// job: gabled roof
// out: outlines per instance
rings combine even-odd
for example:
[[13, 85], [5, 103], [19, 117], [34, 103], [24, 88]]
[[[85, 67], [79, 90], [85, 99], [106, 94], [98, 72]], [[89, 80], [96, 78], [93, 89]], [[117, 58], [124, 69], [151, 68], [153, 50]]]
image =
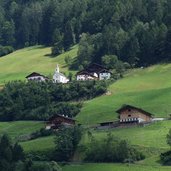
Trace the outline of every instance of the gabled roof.
[[86, 75], [97, 78], [97, 77], [85, 70], [81, 70], [83, 71], [79, 71], [76, 75]]
[[140, 108], [134, 106], [128, 105], [123, 105], [121, 108], [116, 111], [116, 112], [120, 114], [121, 112], [127, 109], [135, 109], [151, 117], [154, 115]]
[[103, 66], [99, 64], [93, 63], [91, 64], [86, 68], [83, 70], [78, 72], [77, 75], [79, 75], [83, 73], [83, 72], [87, 74], [88, 75], [90, 75], [92, 73], [102, 73], [103, 71], [107, 72], [105, 71], [109, 72], [109, 70]]
[[52, 121], [56, 118], [58, 117], [62, 118], [73, 121], [77, 121], [75, 119], [68, 117], [58, 114], [56, 114], [54, 115], [48, 119], [48, 121]]
[[40, 76], [48, 79], [49, 78], [45, 76], [36, 72], [34, 72], [25, 77], [27, 78], [31, 77]]

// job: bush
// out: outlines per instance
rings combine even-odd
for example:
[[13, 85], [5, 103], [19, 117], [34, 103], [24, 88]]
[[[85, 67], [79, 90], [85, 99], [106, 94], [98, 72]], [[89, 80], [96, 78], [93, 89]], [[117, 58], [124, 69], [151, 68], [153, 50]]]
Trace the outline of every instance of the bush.
[[81, 139], [82, 133], [82, 128], [78, 126], [74, 126], [76, 127], [68, 128], [61, 128], [57, 133], [55, 142], [56, 146], [56, 149], [54, 155], [54, 160], [57, 161], [69, 161], [69, 160], [72, 156], [74, 153], [75, 149], [76, 149], [78, 144]]
[[0, 57], [4, 56], [13, 52], [14, 50], [14, 48], [10, 46], [0, 46]]
[[132, 162], [144, 159], [146, 157], [141, 153], [136, 150], [136, 149], [129, 145], [127, 141], [123, 140], [119, 140], [118, 138], [114, 137], [110, 134], [108, 134], [107, 138], [105, 138], [100, 141], [93, 138], [88, 146], [85, 155], [85, 159], [83, 160], [90, 162], [123, 162], [132, 161]]
[[25, 157], [24, 154], [22, 147], [16, 143], [16, 144], [13, 145], [10, 140], [8, 136], [7, 135], [3, 135], [0, 139], [0, 170], [3, 171], [13, 171], [17, 162], [21, 160], [21, 161], [24, 160]]
[[171, 165], [171, 151], [168, 151], [164, 153], [161, 153], [160, 158], [163, 164], [166, 165]]

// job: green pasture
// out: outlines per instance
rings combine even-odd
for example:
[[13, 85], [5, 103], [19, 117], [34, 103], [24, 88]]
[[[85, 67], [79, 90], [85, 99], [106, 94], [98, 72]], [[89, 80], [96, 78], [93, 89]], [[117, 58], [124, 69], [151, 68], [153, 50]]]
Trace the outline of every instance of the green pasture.
[[119, 80], [111, 85], [109, 88], [111, 95], [104, 95], [91, 100], [85, 102], [80, 114], [75, 118], [82, 123], [90, 125], [102, 122], [108, 121], [117, 120], [118, 116], [116, 110], [120, 108], [124, 104], [128, 104], [136, 106], [141, 108], [152, 113], [156, 117], [168, 117], [171, 113], [171, 107], [170, 103], [171, 99], [171, 64], [166, 65], [162, 64], [143, 69], [137, 69], [133, 70], [126, 74], [124, 78]]
[[[69, 56], [74, 60], [77, 55], [78, 46], [74, 46], [71, 50], [62, 54], [58, 56], [52, 57], [50, 55], [51, 51], [51, 47], [36, 46], [32, 46], [34, 47], [23, 48], [25, 49], [18, 50], [6, 56], [0, 58], [0, 83], [1, 85], [5, 83], [6, 82], [13, 80], [25, 80], [25, 77], [29, 74], [33, 72], [38, 72], [42, 74], [44, 74], [48, 76], [52, 76], [56, 67], [57, 63], [59, 64], [61, 71], [67, 75], [68, 75], [68, 68], [66, 65], [65, 60], [65, 56]], [[72, 71], [70, 71], [74, 73], [76, 72]]]
[[88, 164], [72, 165], [67, 165], [63, 167], [63, 171], [170, 171], [171, 169], [171, 167], [167, 166], [169, 167], [163, 166], [153, 166], [139, 165], [141, 164], [136, 165], [120, 164], [102, 164], [102, 163], [97, 164], [93, 163], [95, 164]]
[[8, 134], [12, 139], [14, 139], [20, 136], [27, 135], [28, 135], [34, 132], [39, 130], [44, 127], [44, 123], [43, 122], [31, 121], [17, 121], [13, 122], [0, 122], [0, 135], [4, 134]]
[[20, 143], [26, 153], [44, 153], [54, 150], [55, 146], [54, 140], [54, 136], [49, 136], [47, 137], [42, 137], [37, 139], [24, 142]]
[[[93, 136], [100, 140], [100, 139], [104, 138], [107, 134], [107, 133], [111, 132], [114, 136], [119, 138], [122, 139], [127, 140], [131, 143], [130, 144], [138, 146], [147, 148], [151, 148], [167, 150], [169, 147], [166, 142], [166, 136], [171, 128], [171, 120], [166, 120], [168, 121], [161, 121], [153, 123], [149, 125], [143, 126], [138, 126], [126, 128], [115, 128], [107, 130], [93, 130], [92, 133]], [[81, 143], [85, 144], [89, 142], [89, 139], [87, 135], [82, 139], [82, 141]]]

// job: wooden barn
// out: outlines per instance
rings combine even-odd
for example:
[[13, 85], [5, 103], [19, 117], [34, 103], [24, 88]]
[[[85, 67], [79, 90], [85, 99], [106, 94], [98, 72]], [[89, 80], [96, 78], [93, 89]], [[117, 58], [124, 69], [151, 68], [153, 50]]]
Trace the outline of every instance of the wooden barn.
[[118, 110], [115, 112], [119, 113], [119, 117], [120, 123], [144, 123], [151, 122], [153, 118], [153, 114], [149, 113], [150, 112], [145, 111], [142, 109], [129, 105], [125, 105], [123, 106]]
[[57, 129], [62, 126], [67, 127], [69, 127], [75, 125], [75, 120], [71, 118], [61, 115], [56, 114], [56, 115], [53, 116], [49, 118], [49, 119], [46, 123], [46, 129]]

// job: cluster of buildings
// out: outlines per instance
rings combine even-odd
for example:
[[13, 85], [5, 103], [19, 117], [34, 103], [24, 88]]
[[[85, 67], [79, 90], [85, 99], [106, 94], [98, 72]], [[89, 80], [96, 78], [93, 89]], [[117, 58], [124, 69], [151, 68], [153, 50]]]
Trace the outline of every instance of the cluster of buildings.
[[[56, 83], [65, 83], [69, 82], [69, 79], [62, 73], [60, 73], [59, 67], [57, 64], [57, 66], [54, 73], [53, 78], [53, 82]], [[46, 76], [36, 72], [34, 72], [32, 73], [27, 76], [26, 77], [27, 80], [29, 81], [33, 81], [44, 82], [49, 80], [51, 79]]]
[[[117, 127], [118, 126], [122, 126], [143, 124], [150, 123], [155, 120], [154, 117], [154, 115], [140, 108], [134, 107], [136, 106], [127, 105], [123, 105], [121, 108], [116, 111], [117, 112], [119, 116], [119, 120], [117, 121]], [[68, 127], [72, 126], [76, 124], [76, 120], [75, 120], [72, 118], [67, 117], [63, 115], [55, 115], [50, 118], [49, 119], [46, 123], [46, 129], [57, 129], [62, 126]], [[105, 127], [114, 126], [114, 123], [116, 123], [116, 122], [104, 122], [105, 123], [101, 123], [98, 125], [104, 128]]]
[[[76, 75], [76, 80], [78, 81], [95, 80], [107, 80], [111, 78], [111, 72], [107, 69], [101, 65], [93, 63], [86, 68], [81, 71], [79, 71]], [[69, 80], [64, 74], [60, 72], [59, 66], [57, 64], [57, 66], [54, 73], [53, 78], [53, 82], [56, 83], [68, 83], [69, 81]], [[37, 81], [41, 82], [51, 80], [48, 77], [36, 72], [34, 72], [25, 77], [29, 81], [34, 80], [32, 81]]]
[[[142, 109], [129, 105], [125, 105], [116, 111], [119, 115], [119, 119], [117, 123], [119, 123], [119, 125], [129, 124], [133, 124], [148, 123], [154, 121], [153, 114], [152, 114]], [[101, 65], [94, 63], [93, 63], [86, 68], [76, 73], [76, 80], [78, 81], [97, 80], [107, 80], [111, 78], [111, 72], [107, 69]], [[76, 121], [73, 119], [63, 115], [53, 115], [46, 123], [46, 129], [57, 129], [61, 126], [71, 126], [76, 124]], [[67, 83], [70, 81], [69, 80], [64, 74], [60, 72], [59, 67], [57, 64], [53, 77], [53, 82], [56, 83]], [[41, 81], [46, 81], [50, 80], [49, 78], [41, 74], [34, 72], [32, 73], [26, 77], [28, 81], [29, 81], [33, 80], [43, 82]], [[104, 123], [100, 123], [101, 126], [104, 126], [109, 125], [114, 123], [112, 122], [106, 122]]]

